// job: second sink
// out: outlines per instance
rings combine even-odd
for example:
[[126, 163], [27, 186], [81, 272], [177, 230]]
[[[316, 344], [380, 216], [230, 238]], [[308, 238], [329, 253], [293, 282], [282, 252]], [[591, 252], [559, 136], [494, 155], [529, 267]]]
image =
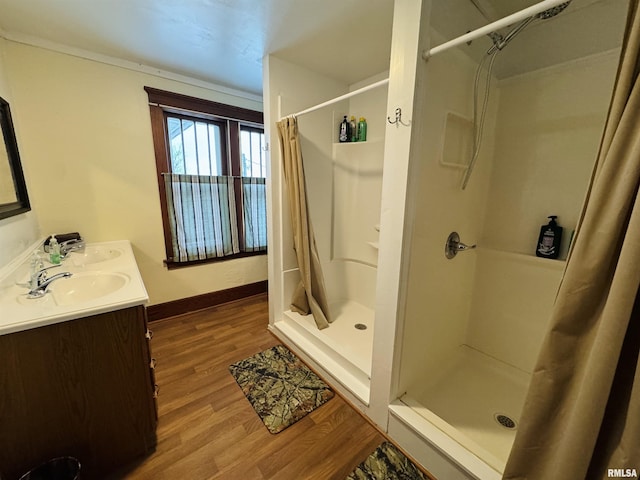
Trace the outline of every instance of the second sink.
[[118, 258], [122, 255], [122, 251], [117, 248], [95, 245], [97, 246], [88, 246], [81, 252], [71, 252], [68, 257], [68, 259], [74, 266], [82, 266], [99, 263]]
[[128, 276], [124, 274], [115, 272], [83, 272], [79, 273], [75, 273], [72, 277], [56, 281], [50, 286], [49, 290], [54, 300], [57, 305], [71, 305], [96, 299], [114, 292], [124, 287], [130, 280]]

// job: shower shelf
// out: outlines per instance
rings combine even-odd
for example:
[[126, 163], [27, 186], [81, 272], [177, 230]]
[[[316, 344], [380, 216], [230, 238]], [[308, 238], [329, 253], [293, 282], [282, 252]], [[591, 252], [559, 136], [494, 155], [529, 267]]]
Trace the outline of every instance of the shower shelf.
[[357, 148], [355, 147], [359, 145], [361, 146], [369, 144], [375, 144], [382, 143], [384, 139], [375, 138], [363, 141], [351, 142], [333, 142], [334, 147], [335, 146], [347, 148]]
[[532, 264], [560, 269], [563, 269], [566, 262], [564, 259], [551, 259], [538, 257], [532, 254], [521, 253], [517, 252], [512, 252], [505, 250], [500, 250], [496, 249], [479, 247], [478, 252], [480, 252], [492, 255], [499, 255], [510, 258], [515, 261], [524, 262]]
[[443, 166], [466, 170], [469, 166], [469, 162], [473, 154], [473, 142], [474, 130], [473, 121], [460, 114], [449, 111], [445, 116], [442, 137], [442, 145], [440, 155], [439, 164]]

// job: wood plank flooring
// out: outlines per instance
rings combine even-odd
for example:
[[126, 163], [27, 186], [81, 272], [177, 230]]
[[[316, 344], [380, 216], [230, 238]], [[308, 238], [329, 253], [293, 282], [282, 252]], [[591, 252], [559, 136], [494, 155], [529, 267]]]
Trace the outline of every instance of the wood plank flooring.
[[228, 370], [230, 364], [280, 343], [267, 329], [268, 321], [267, 296], [261, 295], [232, 303], [151, 323], [154, 336], [151, 343], [152, 355], [157, 360], [156, 379], [160, 389], [158, 401], [159, 420], [157, 450], [111, 478], [141, 479], [202, 480], [212, 479], [237, 480], [342, 480], [385, 439], [382, 435], [338, 395], [290, 427], [276, 435], [270, 434], [246, 399]]

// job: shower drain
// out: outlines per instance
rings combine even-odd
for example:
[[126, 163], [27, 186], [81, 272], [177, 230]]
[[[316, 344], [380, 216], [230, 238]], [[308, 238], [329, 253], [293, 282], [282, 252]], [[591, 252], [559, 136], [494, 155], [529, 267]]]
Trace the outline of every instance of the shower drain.
[[509, 429], [515, 429], [516, 427], [516, 422], [510, 417], [506, 415], [497, 413], [495, 414], [494, 415], [494, 419], [502, 426]]
[[366, 324], [358, 323], [354, 325], [355, 328], [359, 330], [366, 330], [367, 328]]

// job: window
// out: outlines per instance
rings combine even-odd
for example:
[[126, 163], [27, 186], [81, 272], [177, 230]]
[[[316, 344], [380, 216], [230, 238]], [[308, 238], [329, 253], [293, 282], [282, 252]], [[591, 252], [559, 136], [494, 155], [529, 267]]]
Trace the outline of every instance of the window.
[[267, 246], [266, 223], [266, 160], [262, 113], [254, 111], [145, 87], [149, 98], [159, 189], [163, 219], [167, 266], [171, 267], [265, 253]]
[[225, 126], [222, 122], [218, 122], [195, 119], [182, 115], [175, 115], [167, 114], [166, 119], [168, 140], [171, 160], [170, 169], [172, 173], [211, 176], [220, 176], [226, 173], [226, 153], [226, 143], [221, 139]]

